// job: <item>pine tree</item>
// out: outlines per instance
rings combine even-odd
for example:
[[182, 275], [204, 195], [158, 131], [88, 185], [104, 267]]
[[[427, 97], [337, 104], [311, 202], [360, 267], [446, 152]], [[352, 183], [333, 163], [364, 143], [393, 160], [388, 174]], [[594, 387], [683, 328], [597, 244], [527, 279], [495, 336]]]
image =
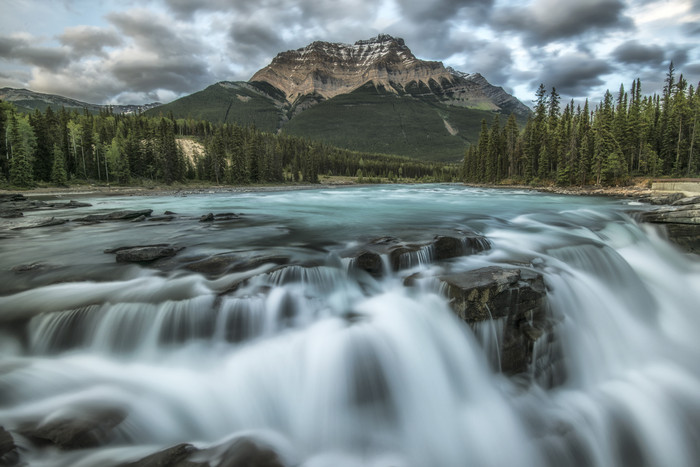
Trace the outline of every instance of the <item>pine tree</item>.
[[67, 186], [67, 174], [65, 166], [65, 157], [59, 145], [54, 143], [53, 148], [53, 161], [51, 173], [51, 181], [57, 186]]
[[33, 173], [29, 155], [27, 153], [27, 145], [20, 133], [18, 120], [14, 110], [11, 111], [9, 123], [10, 129], [9, 139], [11, 150], [10, 172], [9, 177], [12, 184], [19, 187], [30, 187], [34, 185]]

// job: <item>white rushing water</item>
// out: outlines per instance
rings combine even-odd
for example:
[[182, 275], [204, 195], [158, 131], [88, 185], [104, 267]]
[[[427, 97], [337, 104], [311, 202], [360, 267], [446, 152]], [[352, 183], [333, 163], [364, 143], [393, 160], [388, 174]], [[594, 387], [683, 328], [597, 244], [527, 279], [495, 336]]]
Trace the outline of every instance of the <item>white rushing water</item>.
[[[5, 233], [0, 242], [0, 424], [13, 433], [23, 461], [36, 466], [109, 466], [131, 461], [186, 441], [203, 450], [239, 437], [252, 438], [275, 451], [285, 466], [694, 466], [700, 457], [700, 263], [672, 247], [652, 227], [636, 224], [633, 211], [647, 208], [611, 199], [567, 197], [511, 190], [477, 190], [449, 184], [191, 196], [94, 199], [93, 207], [51, 214], [68, 218], [117, 209], [154, 209], [154, 216], [168, 209], [178, 214], [171, 222], [76, 224]], [[535, 343], [532, 369], [551, 374], [550, 380], [511, 378], [499, 372], [505, 324], [502, 319], [467, 325], [454, 314], [430, 277], [496, 265], [523, 268], [543, 274], [558, 348], [541, 338]], [[475, 232], [489, 239], [491, 250], [436, 263], [429, 247], [401, 258], [403, 269], [376, 277], [352, 269], [345, 253], [385, 235], [416, 243], [457, 232]], [[125, 414], [101, 446], [61, 450], [36, 444], [21, 435], [23, 427], [111, 412]], [[154, 267], [116, 264], [106, 248], [167, 242], [186, 249]], [[234, 255], [250, 265], [208, 276], [183, 268], [186, 263], [217, 254]], [[200, 223], [198, 217], [209, 212], [241, 214], [237, 221]], [[47, 264], [27, 272], [11, 271], [14, 266], [40, 262]], [[415, 287], [404, 286], [405, 278], [421, 272]]]

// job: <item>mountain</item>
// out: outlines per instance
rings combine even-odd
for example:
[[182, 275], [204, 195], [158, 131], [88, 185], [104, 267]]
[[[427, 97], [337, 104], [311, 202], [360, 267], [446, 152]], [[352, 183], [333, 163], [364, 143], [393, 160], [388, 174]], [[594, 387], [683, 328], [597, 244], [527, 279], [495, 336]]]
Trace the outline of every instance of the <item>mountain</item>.
[[85, 108], [91, 113], [96, 114], [105, 109], [111, 108], [113, 113], [122, 114], [129, 114], [143, 112], [161, 105], [160, 103], [154, 103], [142, 105], [100, 105], [87, 103], [57, 95], [39, 93], [24, 89], [2, 88], [0, 91], [0, 100], [13, 103], [20, 111], [27, 112], [32, 112], [37, 109], [43, 112], [50, 106], [53, 110], [58, 110], [62, 107], [70, 111], [74, 109], [82, 112]]
[[386, 35], [380, 35], [369, 40], [361, 40], [352, 45], [339, 43], [315, 42], [303, 48], [279, 53], [269, 65], [256, 72], [248, 82], [219, 82], [201, 91], [149, 111], [151, 115], [171, 113], [177, 117], [252, 124], [261, 130], [283, 132], [355, 150], [396, 154], [431, 160], [457, 160], [462, 159], [466, 145], [477, 143], [481, 120], [485, 118], [490, 123], [496, 114], [500, 114], [502, 125], [512, 112], [522, 125], [531, 110], [500, 87], [492, 85], [479, 73], [466, 74], [446, 67], [440, 62], [421, 60], [415, 57], [402, 39]]

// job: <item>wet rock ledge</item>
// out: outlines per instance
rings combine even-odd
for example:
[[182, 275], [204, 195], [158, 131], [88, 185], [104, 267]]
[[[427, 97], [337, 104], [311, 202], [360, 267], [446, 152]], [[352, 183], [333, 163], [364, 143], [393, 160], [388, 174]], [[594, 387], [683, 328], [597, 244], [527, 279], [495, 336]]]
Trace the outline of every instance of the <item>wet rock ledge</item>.
[[535, 354], [535, 343], [543, 343], [542, 347], [550, 347], [555, 342], [554, 321], [549, 309], [544, 281], [541, 274], [525, 269], [490, 266], [476, 270], [440, 276], [439, 280], [455, 314], [472, 327], [490, 320], [504, 320], [503, 333], [500, 340], [500, 368], [505, 374], [512, 375], [530, 373], [538, 380], [543, 376], [542, 371], [551, 367], [552, 361], [536, 362], [539, 356]]
[[650, 203], [661, 207], [643, 214], [642, 221], [663, 226], [670, 240], [686, 251], [700, 255], [700, 196], [690, 197], [683, 197], [680, 193], [649, 199]]

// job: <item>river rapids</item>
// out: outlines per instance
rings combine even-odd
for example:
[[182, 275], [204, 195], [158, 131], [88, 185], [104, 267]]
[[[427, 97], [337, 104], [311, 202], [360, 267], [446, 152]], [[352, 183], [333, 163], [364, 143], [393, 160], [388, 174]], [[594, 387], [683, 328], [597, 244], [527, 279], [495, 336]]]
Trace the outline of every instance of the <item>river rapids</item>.
[[[174, 219], [64, 225], [0, 233], [0, 425], [12, 434], [20, 462], [33, 466], [113, 466], [126, 464], [186, 442], [214, 466], [231, 440], [248, 439], [273, 452], [282, 466], [694, 466], [700, 457], [700, 263], [669, 244], [658, 230], [635, 220], [648, 207], [628, 200], [560, 196], [523, 191], [477, 189], [454, 185], [402, 186], [398, 185], [293, 191], [195, 194], [186, 196], [92, 198], [92, 207], [51, 212], [52, 216], [69, 219], [121, 209], [154, 209], [153, 215], [174, 211]], [[471, 326], [457, 317], [434, 277], [493, 266], [534, 271], [543, 277], [558, 347], [536, 342], [533, 359], [556, 353], [547, 383], [531, 375], [509, 375], [499, 371], [503, 326], [497, 319]], [[440, 262], [418, 252], [406, 267], [373, 275], [352, 269], [351, 252], [383, 236], [418, 243], [457, 231], [484, 235], [491, 248]], [[97, 441], [63, 448], [37, 441], [31, 430], [72, 419], [100, 421], [104, 429]], [[166, 243], [182, 249], [173, 257], [146, 264], [117, 263], [106, 248]], [[238, 266], [211, 274], [186, 265], [216, 256], [236, 259]], [[208, 212], [237, 214], [225, 221], [198, 222]], [[419, 278], [406, 287], [406, 277]]]

